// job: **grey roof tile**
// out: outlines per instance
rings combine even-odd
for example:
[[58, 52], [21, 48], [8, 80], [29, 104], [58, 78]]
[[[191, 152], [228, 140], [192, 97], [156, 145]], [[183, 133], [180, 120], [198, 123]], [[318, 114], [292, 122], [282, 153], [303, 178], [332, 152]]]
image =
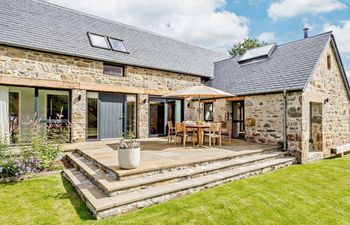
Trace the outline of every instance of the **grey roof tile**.
[[319, 35], [277, 46], [269, 58], [262, 61], [246, 64], [238, 64], [239, 57], [235, 57], [220, 61], [214, 63], [214, 78], [207, 83], [208, 85], [231, 93], [237, 95], [242, 95], [280, 91], [285, 89], [290, 90], [303, 89], [306, 83], [331, 36], [331, 32], [327, 32]]
[[[0, 44], [4, 44], [65, 54], [113, 62], [179, 72], [207, 77], [211, 77], [213, 72], [213, 62], [227, 58], [227, 54], [221, 52], [217, 52], [204, 48], [189, 44], [126, 25], [89, 15], [41, 1], [35, 0], [1, 0], [0, 9]], [[124, 40], [130, 54], [121, 53], [113, 51], [91, 47], [87, 35], [87, 31]]]

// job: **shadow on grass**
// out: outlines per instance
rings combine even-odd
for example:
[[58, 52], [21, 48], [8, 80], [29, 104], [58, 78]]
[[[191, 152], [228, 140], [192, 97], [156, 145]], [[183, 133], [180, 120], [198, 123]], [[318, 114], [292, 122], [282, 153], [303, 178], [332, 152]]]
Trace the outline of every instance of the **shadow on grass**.
[[95, 219], [91, 214], [89, 210], [86, 206], [84, 202], [82, 201], [72, 185], [63, 175], [63, 173], [61, 173], [61, 176], [62, 182], [66, 192], [64, 193], [62, 193], [56, 196], [56, 198], [65, 199], [69, 199], [71, 203], [81, 220], [85, 221], [90, 220], [95, 220]]

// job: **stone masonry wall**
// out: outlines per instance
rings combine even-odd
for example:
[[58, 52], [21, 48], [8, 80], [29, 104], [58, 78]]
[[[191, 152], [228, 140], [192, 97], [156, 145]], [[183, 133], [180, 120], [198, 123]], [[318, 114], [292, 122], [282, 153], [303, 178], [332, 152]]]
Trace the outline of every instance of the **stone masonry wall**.
[[[324, 156], [330, 155], [330, 147], [341, 145], [350, 142], [350, 127], [349, 100], [344, 83], [341, 76], [340, 71], [331, 44], [329, 43], [326, 48], [303, 94], [303, 106], [302, 111], [303, 115], [302, 128], [303, 126], [302, 146], [303, 160], [306, 161], [308, 154], [307, 154], [310, 149], [309, 143], [310, 137], [310, 102], [317, 102], [323, 104], [322, 121], [322, 138], [323, 144], [322, 148]], [[329, 55], [331, 59], [331, 69], [327, 69], [327, 55]]]
[[[133, 66], [125, 66], [125, 76], [121, 77], [105, 75], [103, 73], [103, 62], [93, 60], [48, 53], [0, 45], [0, 76], [16, 77], [21, 78], [28, 78], [48, 80], [76, 82], [82, 84], [89, 84], [95, 87], [99, 85], [108, 85], [115, 88], [114, 92], [118, 92], [118, 87], [128, 87], [140, 89], [141, 97], [139, 100], [148, 98], [147, 93], [170, 92], [182, 88], [200, 84], [200, 77], [192, 76], [184, 74], [144, 68]], [[81, 92], [82, 98], [81, 102], [73, 102], [72, 109], [72, 123], [73, 141], [82, 141], [85, 136], [85, 126], [84, 122], [86, 114], [86, 92]], [[143, 106], [139, 106], [140, 111], [137, 116], [142, 120], [138, 121], [139, 137], [143, 138], [148, 136], [148, 107]], [[80, 93], [78, 90], [73, 90], [73, 99]]]
[[[87, 121], [86, 120], [87, 107], [86, 102], [86, 90], [79, 90], [76, 89], [72, 90], [72, 99], [71, 126], [71, 131], [72, 129], [71, 136], [72, 142], [81, 142], [85, 141], [86, 129], [85, 129]], [[81, 97], [80, 101], [79, 99], [79, 94]]]
[[[224, 100], [226, 99], [216, 99], [214, 100], [203, 100], [200, 105], [201, 111], [201, 116], [200, 120], [204, 121], [204, 102], [213, 102], [213, 112], [214, 120], [215, 122], [226, 121], [231, 121], [232, 117], [232, 103], [229, 101]], [[185, 120], [198, 120], [199, 112], [198, 101], [194, 101], [192, 102], [186, 101], [185, 104]]]
[[[283, 93], [277, 93], [275, 94], [268, 94], [262, 95], [246, 96], [245, 101], [245, 122], [246, 140], [259, 143], [274, 144], [283, 144], [284, 108], [284, 100]], [[301, 92], [293, 92], [291, 93], [287, 93], [287, 128], [288, 150], [300, 150], [301, 146]]]

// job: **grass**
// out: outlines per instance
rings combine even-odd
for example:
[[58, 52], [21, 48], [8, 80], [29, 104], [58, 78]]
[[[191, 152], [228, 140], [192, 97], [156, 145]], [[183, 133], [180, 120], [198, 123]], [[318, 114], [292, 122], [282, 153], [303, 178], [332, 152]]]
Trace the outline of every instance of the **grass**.
[[151, 207], [120, 216], [97, 221], [92, 218], [84, 204], [75, 193], [73, 187], [63, 178], [59, 175], [48, 176], [11, 184], [0, 184], [0, 224], [148, 224], [279, 224], [350, 224], [350, 155], [342, 159], [323, 160], [312, 164], [293, 166], [263, 175], [226, 184]]

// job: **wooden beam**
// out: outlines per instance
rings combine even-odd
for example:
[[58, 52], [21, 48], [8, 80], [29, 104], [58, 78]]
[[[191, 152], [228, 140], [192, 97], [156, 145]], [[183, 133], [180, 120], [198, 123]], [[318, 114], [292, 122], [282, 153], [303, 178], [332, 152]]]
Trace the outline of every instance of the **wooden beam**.
[[94, 91], [115, 92], [119, 93], [142, 94], [157, 95], [161, 96], [170, 93], [170, 91], [161, 90], [155, 89], [150, 89], [133, 87], [121, 86], [108, 85], [104, 84], [95, 84], [69, 81], [51, 80], [33, 78], [11, 77], [13, 76], [0, 75], [0, 84], [17, 86], [34, 87], [44, 87], [64, 89], [78, 89], [90, 91]]
[[53, 80], [49, 80], [32, 78], [28, 78], [16, 77], [0, 75], [0, 84], [13, 85], [19, 86], [38, 87], [62, 88], [69, 89], [75, 89], [79, 88], [79, 83], [77, 82], [65, 81]]
[[226, 98], [226, 101], [243, 101], [245, 98], [245, 96], [240, 96], [238, 97], [232, 97]]

